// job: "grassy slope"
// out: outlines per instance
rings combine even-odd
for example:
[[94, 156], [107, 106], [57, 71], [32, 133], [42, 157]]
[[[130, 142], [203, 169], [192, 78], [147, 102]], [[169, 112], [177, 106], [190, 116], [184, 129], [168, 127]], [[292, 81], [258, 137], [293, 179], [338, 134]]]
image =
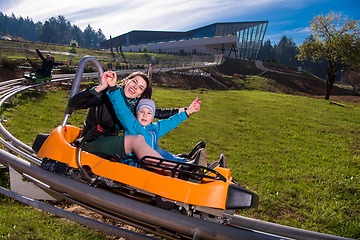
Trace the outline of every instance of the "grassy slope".
[[[360, 192], [359, 175], [360, 131], [358, 127], [360, 105], [346, 105], [318, 99], [259, 91], [210, 91], [202, 89], [189, 90], [160, 87], [154, 89], [154, 99], [159, 107], [177, 107], [187, 105], [197, 96], [203, 101], [202, 110], [192, 116], [178, 128], [160, 139], [160, 146], [174, 153], [188, 152], [197, 141], [204, 140], [207, 144], [207, 148], [209, 161], [217, 159], [221, 151], [228, 157], [233, 176], [241, 185], [259, 194], [261, 201], [258, 209], [240, 211], [242, 215], [299, 228], [356, 239], [360, 238], [360, 219], [359, 196]], [[17, 137], [30, 145], [38, 132], [49, 132], [62, 121], [68, 92], [59, 90], [45, 95], [35, 94], [22, 96], [19, 100], [19, 106], [4, 111], [7, 120], [6, 127]], [[246, 80], [251, 89], [265, 89], [270, 80], [248, 75]], [[69, 123], [81, 127], [85, 112], [81, 113], [77, 112], [70, 119]], [[248, 74], [249, 64], [245, 62], [245, 68], [239, 68], [238, 74]], [[285, 92], [276, 90], [277, 85], [272, 84], [272, 92]]]
[[[102, 58], [97, 58], [105, 69], [107, 69], [107, 63], [112, 63], [113, 68], [123, 62], [122, 54], [114, 52], [115, 61], [110, 60], [112, 56], [110, 51], [104, 50], [84, 48], [76, 48], [76, 54], [80, 54], [82, 56], [71, 56], [63, 54], [58, 54], [54, 52], [61, 52], [70, 53], [71, 47], [64, 45], [37, 43], [38, 50], [47, 51], [53, 55], [56, 62], [67, 62], [72, 61], [72, 65], [75, 67], [83, 56], [88, 55]], [[5, 48], [1, 50], [1, 57], [5, 57], [12, 60], [19, 59], [26, 61], [26, 58], [35, 59], [39, 60], [39, 58], [35, 52], [26, 51], [26, 49], [35, 49], [35, 43], [31, 42], [18, 42], [14, 41], [0, 40], [0, 47]], [[163, 60], [167, 64], [168, 64], [180, 61], [181, 57], [173, 55], [167, 54], [142, 53], [123, 52], [127, 62], [131, 61], [132, 68], [134, 68], [138, 65], [146, 66], [151, 61], [153, 56], [155, 57], [156, 61], [152, 61], [154, 68], [156, 67], [161, 68]], [[191, 57], [193, 55], [187, 55]]]
[[[241, 211], [240, 214], [246, 216], [299, 228], [347, 237], [359, 238], [360, 209], [358, 204], [359, 186], [359, 154], [360, 130], [356, 127], [360, 119], [359, 108], [355, 106], [334, 104], [325, 100], [257, 91], [227, 91], [187, 90], [156, 87], [154, 91], [154, 99], [159, 107], [175, 107], [187, 105], [197, 96], [203, 101], [203, 109], [160, 140], [161, 147], [175, 153], [188, 152], [198, 141], [203, 140], [207, 143], [209, 161], [216, 160], [220, 153], [225, 153], [228, 158], [233, 177], [243, 186], [258, 193], [261, 198], [259, 209]], [[44, 96], [37, 94], [21, 98], [15, 111], [3, 111], [9, 121], [6, 125], [10, 132], [26, 142], [31, 143], [38, 132], [48, 132], [61, 123], [63, 112], [67, 99], [67, 92], [59, 90]], [[71, 124], [81, 126], [85, 112], [76, 112], [70, 119]], [[55, 104], [48, 104], [51, 99]]]
[[[164, 147], [174, 152], [187, 151], [177, 146], [188, 146], [200, 140], [205, 140], [210, 159], [215, 160], [222, 151], [228, 158], [233, 177], [242, 185], [258, 193], [261, 197], [261, 204], [258, 210], [242, 211], [242, 215], [295, 227], [359, 239], [359, 214], [358, 197], [360, 192], [359, 185], [359, 134], [358, 123], [360, 119], [359, 108], [345, 107], [332, 104], [327, 101], [295, 96], [284, 95], [253, 91], [204, 92], [186, 93], [187, 96], [199, 96], [204, 103], [200, 113], [192, 116], [190, 120], [161, 140]], [[172, 90], [170, 95], [165, 102], [180, 100], [183, 93]], [[158, 90], [153, 98], [158, 102], [159, 97], [168, 96], [169, 93]], [[196, 132], [195, 137], [191, 132]]]

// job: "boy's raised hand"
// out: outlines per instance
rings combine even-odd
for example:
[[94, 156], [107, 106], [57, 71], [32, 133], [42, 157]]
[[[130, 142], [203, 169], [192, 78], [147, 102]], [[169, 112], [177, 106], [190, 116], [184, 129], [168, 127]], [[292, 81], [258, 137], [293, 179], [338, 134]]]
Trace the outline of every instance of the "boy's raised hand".
[[106, 80], [108, 85], [111, 87], [116, 85], [117, 77], [116, 73], [111, 71], [107, 71], [103, 73], [103, 76]]
[[200, 110], [201, 104], [202, 102], [198, 100], [198, 97], [196, 97], [196, 98], [190, 105], [187, 109], [186, 111], [187, 115], [189, 115], [195, 112], [201, 111]]

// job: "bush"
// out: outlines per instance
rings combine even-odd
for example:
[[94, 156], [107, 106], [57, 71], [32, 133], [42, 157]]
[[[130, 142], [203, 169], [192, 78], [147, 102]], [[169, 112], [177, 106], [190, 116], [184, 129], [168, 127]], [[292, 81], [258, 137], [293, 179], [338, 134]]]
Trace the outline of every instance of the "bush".
[[96, 72], [96, 70], [91, 66], [85, 66], [84, 71], [86, 73]]
[[37, 62], [35, 62], [37, 61], [29, 58], [27, 58], [27, 60], [31, 66], [33, 70], [34, 70], [40, 67], [41, 65], [41, 63]]
[[66, 74], [75, 73], [76, 71], [77, 70], [73, 67], [69, 67], [71, 66], [63, 65], [65, 66], [61, 66], [60, 69], [60, 73]]
[[6, 57], [2, 57], [4, 58], [1, 58], [1, 62], [0, 63], [1, 67], [6, 69], [13, 70], [23, 63], [23, 61], [19, 60], [15, 60], [7, 59]]

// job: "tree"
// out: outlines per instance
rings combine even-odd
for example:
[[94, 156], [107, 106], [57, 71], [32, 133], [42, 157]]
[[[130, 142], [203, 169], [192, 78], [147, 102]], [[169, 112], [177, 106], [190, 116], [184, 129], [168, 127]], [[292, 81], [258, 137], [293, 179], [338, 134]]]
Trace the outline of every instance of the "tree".
[[52, 16], [49, 20], [45, 21], [44, 25], [42, 26], [41, 31], [40, 37], [42, 42], [56, 43], [58, 42], [56, 42], [58, 38], [57, 23], [56, 19], [53, 17]]
[[261, 59], [268, 60], [273, 58], [274, 56], [275, 58], [274, 49], [270, 39], [269, 39], [267, 40], [266, 40], [260, 50], [258, 58]]
[[57, 42], [61, 44], [69, 44], [71, 39], [70, 33], [71, 29], [71, 25], [69, 21], [62, 15], [58, 15], [58, 17], [56, 21], [57, 23], [57, 29], [59, 33], [58, 36]]
[[115, 55], [113, 51], [113, 44], [111, 34], [110, 36], [110, 49], [112, 57], [115, 58]]
[[360, 90], [360, 73], [356, 71], [350, 70], [345, 73], [345, 78], [346, 76], [349, 82], [350, 82], [352, 86], [354, 91], [356, 91]]
[[359, 68], [360, 58], [360, 33], [359, 20], [356, 21], [347, 17], [341, 18], [341, 13], [335, 13], [331, 12], [325, 16], [321, 15], [315, 16], [310, 23], [310, 28], [311, 36], [304, 41], [304, 43], [299, 46], [299, 53], [297, 56], [300, 61], [310, 59], [315, 62], [324, 57], [328, 63], [326, 71], [326, 90], [325, 99], [329, 100], [333, 87], [336, 76], [336, 72], [341, 69], [346, 70], [354, 70]]
[[87, 47], [94, 48], [95, 46], [94, 38], [96, 34], [94, 29], [90, 26], [90, 24], [85, 28], [84, 33], [85, 47]]
[[8, 35], [9, 33], [7, 26], [4, 24], [2, 26], [1, 34], [4, 35]]
[[143, 46], [142, 51], [143, 53], [147, 53], [148, 52], [148, 48], [145, 46]]
[[296, 59], [296, 55], [298, 52], [298, 50], [295, 43], [291, 37], [288, 38], [287, 36], [283, 35], [279, 42], [279, 43], [274, 46], [275, 54], [275, 58], [281, 63], [285, 65], [297, 65], [299, 64]]

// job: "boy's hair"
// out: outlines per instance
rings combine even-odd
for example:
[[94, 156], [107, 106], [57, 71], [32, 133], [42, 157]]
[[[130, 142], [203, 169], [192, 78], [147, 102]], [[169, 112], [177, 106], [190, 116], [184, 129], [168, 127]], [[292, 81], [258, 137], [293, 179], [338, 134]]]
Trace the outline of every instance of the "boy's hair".
[[153, 114], [153, 119], [154, 117], [156, 108], [155, 106], [155, 102], [153, 100], [149, 99], [144, 99], [144, 98], [140, 100], [139, 100], [138, 104], [136, 108], [136, 117], [138, 112], [139, 111], [144, 108], [146, 108], [150, 109], [150, 110]]
[[150, 99], [152, 95], [152, 89], [150, 81], [146, 74], [141, 72], [134, 72], [125, 78], [120, 84], [121, 87], [124, 87], [128, 81], [137, 76], [138, 76], [142, 77], [145, 81], [147, 85], [147, 86], [142, 94], [140, 98], [146, 98]]

